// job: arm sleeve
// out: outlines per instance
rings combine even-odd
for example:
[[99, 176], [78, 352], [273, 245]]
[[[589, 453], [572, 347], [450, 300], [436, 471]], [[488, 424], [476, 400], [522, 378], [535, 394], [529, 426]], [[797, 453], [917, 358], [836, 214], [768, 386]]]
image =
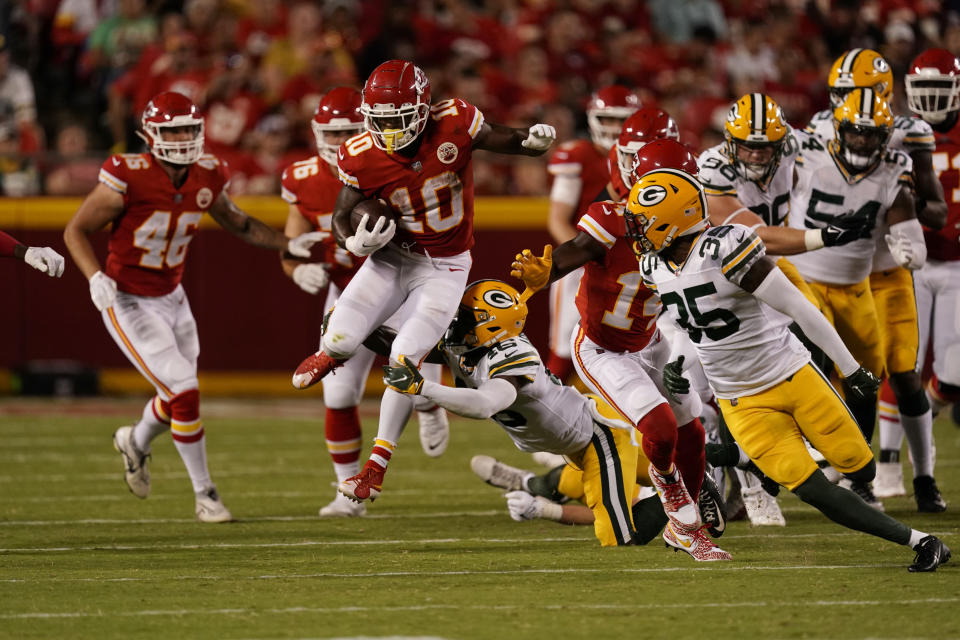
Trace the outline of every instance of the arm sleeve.
[[17, 245], [21, 244], [20, 242], [11, 236], [1, 231], [0, 232], [0, 256], [6, 257], [14, 255], [14, 250]]
[[921, 268], [925, 263], [927, 255], [927, 250], [921, 225], [917, 219], [910, 219], [895, 224], [889, 227], [889, 231], [891, 235], [909, 244], [911, 248], [911, 261], [906, 265], [904, 265], [907, 269], [914, 270]]
[[860, 365], [846, 347], [834, 328], [827, 320], [786, 277], [779, 268], [774, 268], [755, 290], [754, 295], [765, 303], [796, 321], [805, 335], [822, 349], [837, 365], [844, 377], [848, 376], [858, 369]]
[[486, 419], [510, 406], [516, 400], [517, 392], [513, 384], [503, 379], [494, 378], [486, 381], [475, 389], [450, 387], [427, 380], [424, 381], [420, 395], [449, 410], [461, 416], [476, 419]]

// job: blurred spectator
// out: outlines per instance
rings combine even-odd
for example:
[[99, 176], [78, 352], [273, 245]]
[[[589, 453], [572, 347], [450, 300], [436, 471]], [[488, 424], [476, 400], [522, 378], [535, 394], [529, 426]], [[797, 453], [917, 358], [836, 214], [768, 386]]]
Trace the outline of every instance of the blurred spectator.
[[249, 4], [249, 13], [239, 21], [236, 35], [237, 43], [241, 50], [257, 59], [264, 55], [274, 40], [285, 37], [287, 25], [286, 4], [278, 0], [252, 0]]
[[0, 104], [0, 195], [11, 197], [20, 197], [39, 194], [39, 178], [31, 156], [23, 155], [20, 151], [20, 143], [13, 114], [9, 111], [10, 107], [9, 103]]
[[648, 5], [652, 25], [663, 39], [676, 43], [685, 43], [694, 37], [694, 32], [697, 27], [709, 27], [719, 39], [726, 39], [727, 29], [726, 20], [721, 5], [714, 0], [649, 0]]
[[744, 92], [739, 89], [733, 91], [734, 96], [749, 92], [749, 86], [756, 87], [765, 82], [777, 81], [779, 75], [776, 65], [777, 54], [765, 39], [770, 25], [765, 21], [751, 23], [739, 23], [736, 30], [741, 32], [731, 38], [733, 45], [725, 60], [725, 67], [731, 81], [745, 87]]
[[306, 70], [312, 57], [325, 49], [320, 33], [321, 13], [317, 6], [310, 2], [298, 2], [289, 8], [286, 38], [274, 40], [269, 47], [262, 61], [261, 70], [261, 78], [267, 93], [268, 101], [272, 103], [279, 101], [289, 78], [302, 73]]
[[11, 62], [8, 43], [5, 37], [0, 34], [0, 127], [5, 127], [5, 145], [13, 144], [12, 151], [25, 154], [34, 153], [43, 147], [43, 134], [37, 123], [37, 114], [34, 89], [31, 79], [27, 72]]
[[89, 63], [92, 68], [107, 67], [112, 69], [111, 75], [121, 72], [136, 62], [141, 52], [157, 35], [157, 26], [155, 18], [146, 11], [144, 0], [116, 0], [116, 13], [102, 21], [92, 33], [88, 45]]
[[54, 44], [61, 47], [76, 46], [83, 44], [91, 33], [95, 30], [101, 17], [97, 0], [62, 0], [57, 9], [51, 34], [51, 38]]
[[101, 158], [89, 156], [88, 135], [84, 128], [76, 124], [70, 124], [63, 127], [57, 135], [55, 149], [58, 161], [48, 170], [45, 181], [45, 191], [48, 195], [63, 196], [82, 196], [90, 192], [97, 185], [99, 170], [102, 163]]
[[228, 59], [226, 71], [213, 79], [208, 90], [205, 111], [205, 136], [208, 149], [213, 153], [218, 155], [224, 152], [224, 147], [233, 147], [240, 146], [245, 135], [251, 131], [268, 108], [261, 96], [263, 90], [258, 86], [254, 68], [250, 58], [242, 54], [236, 54]]

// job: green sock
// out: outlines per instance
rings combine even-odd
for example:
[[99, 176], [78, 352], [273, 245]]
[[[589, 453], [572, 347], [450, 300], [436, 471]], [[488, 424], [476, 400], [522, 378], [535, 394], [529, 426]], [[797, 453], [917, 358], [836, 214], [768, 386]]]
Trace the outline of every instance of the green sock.
[[565, 465], [561, 465], [552, 469], [542, 476], [536, 476], [528, 480], [527, 487], [531, 494], [544, 497], [554, 502], [564, 502], [568, 498], [558, 491], [560, 477]]
[[910, 527], [869, 506], [858, 496], [852, 492], [830, 483], [819, 469], [793, 492], [803, 501], [813, 506], [830, 519], [848, 528], [877, 536], [898, 544], [907, 544], [910, 539], [911, 531]]

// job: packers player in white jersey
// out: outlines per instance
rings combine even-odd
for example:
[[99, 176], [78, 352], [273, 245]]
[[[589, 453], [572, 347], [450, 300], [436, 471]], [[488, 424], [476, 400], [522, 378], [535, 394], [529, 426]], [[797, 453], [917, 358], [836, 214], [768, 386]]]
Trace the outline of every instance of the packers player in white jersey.
[[[783, 116], [781, 108], [770, 96], [760, 93], [751, 93], [743, 96], [730, 107], [724, 127], [725, 141], [703, 152], [698, 159], [700, 180], [707, 198], [710, 222], [714, 225], [737, 223], [749, 227], [762, 239], [770, 253], [782, 256], [848, 243], [862, 236], [864, 221], [845, 217], [823, 228], [802, 230], [786, 227], [794, 175], [794, 162], [803, 144], [809, 145], [810, 134], [793, 131]], [[784, 525], [785, 521], [775, 498], [767, 497], [755, 475], [736, 469], [742, 487], [741, 492], [751, 523]], [[781, 257], [776, 263], [791, 282], [813, 303], [817, 305], [815, 296], [790, 262]]]
[[[912, 161], [909, 155], [886, 147], [893, 128], [893, 118], [886, 101], [872, 89], [853, 89], [834, 112], [836, 134], [828, 143], [803, 150], [794, 163], [797, 179], [792, 192], [790, 226], [799, 229], [813, 229], [830, 223], [838, 217], [851, 215], [868, 221], [871, 233], [843, 247], [827, 247], [813, 252], [792, 256], [791, 260], [810, 285], [820, 303], [820, 307], [860, 361], [875, 375], [883, 377], [887, 361], [884, 339], [870, 281], [878, 235], [890, 246], [899, 266], [914, 270], [924, 265], [926, 253], [922, 230], [914, 212]], [[846, 395], [868, 442], [872, 439], [876, 416], [876, 398], [859, 399]], [[897, 372], [896, 381], [914, 375], [920, 396], [907, 406], [909, 415], [925, 415], [930, 420], [929, 407], [911, 363], [908, 372]], [[871, 487], [855, 484], [853, 489], [878, 509], [883, 504], [873, 495]], [[913, 306], [912, 296], [900, 306]]]
[[[562, 383], [545, 369], [538, 353], [522, 332], [527, 314], [526, 299], [507, 283], [496, 280], [480, 280], [467, 286], [457, 313], [434, 355], [441, 355], [455, 377], [457, 388], [423, 380], [415, 363], [401, 355], [399, 367], [384, 367], [384, 383], [402, 393], [420, 395], [461, 416], [477, 419], [492, 419], [502, 427], [520, 450], [532, 452], [543, 451], [563, 455], [583, 470], [585, 501], [594, 513], [594, 531], [603, 546], [632, 544], [634, 536], [631, 506], [636, 484], [637, 449], [632, 440], [632, 426], [602, 400], [589, 398]], [[705, 538], [695, 539], [690, 546], [701, 543], [711, 550], [707, 560], [730, 560], [730, 555]], [[689, 546], [683, 550], [693, 555]]]
[[[923, 507], [943, 503], [933, 477], [932, 416], [918, 371], [918, 323], [912, 275], [902, 267], [885, 240], [886, 230], [881, 226], [873, 236], [877, 244], [870, 281], [870, 286], [877, 311], [888, 381], [896, 399], [896, 406], [880, 405], [884, 414], [901, 413], [914, 467], [914, 476], [921, 479], [915, 497], [921, 510], [938, 510]], [[887, 147], [909, 154], [913, 162], [913, 175], [917, 218], [928, 228], [941, 229], [946, 221], [947, 209], [943, 189], [931, 162], [936, 140], [931, 125], [919, 118], [895, 116]], [[892, 99], [893, 77], [889, 65], [878, 52], [868, 49], [852, 49], [839, 57], [834, 63], [828, 78], [832, 109], [819, 112], [813, 116], [806, 130], [825, 141], [831, 141], [835, 135], [833, 111], [854, 88], [870, 88], [888, 102]], [[899, 448], [883, 448], [884, 440], [896, 440], [883, 435], [886, 421], [880, 420], [881, 447], [876, 488], [877, 498], [903, 494]], [[864, 420], [873, 420], [875, 416], [864, 414]]]
[[664, 384], [674, 393], [689, 392], [689, 383], [682, 374], [683, 360], [699, 358], [731, 433], [763, 472], [837, 523], [913, 548], [917, 553], [909, 571], [932, 571], [950, 558], [950, 550], [937, 538], [914, 529], [870, 507], [857, 494], [830, 483], [808, 453], [803, 438], [809, 440], [837, 470], [864, 483], [876, 474], [872, 453], [850, 413], [824, 376], [810, 362], [810, 354], [787, 328], [791, 319], [836, 362], [851, 391], [862, 396], [874, 393], [880, 381], [857, 362], [829, 322], [787, 279], [766, 254], [762, 241], [747, 227], [736, 224], [709, 228], [706, 197], [697, 179], [681, 171], [665, 169], [646, 173], [631, 189], [625, 216], [632, 220], [632, 234], [645, 283], [659, 293], [666, 316], [687, 333], [691, 354], [680, 354], [664, 371]]

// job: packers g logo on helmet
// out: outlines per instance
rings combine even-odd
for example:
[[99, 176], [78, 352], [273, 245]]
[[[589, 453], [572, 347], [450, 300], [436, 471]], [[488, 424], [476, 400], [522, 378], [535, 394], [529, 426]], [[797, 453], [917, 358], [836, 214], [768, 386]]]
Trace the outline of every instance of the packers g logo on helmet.
[[889, 101], [892, 95], [893, 87], [893, 74], [887, 61], [876, 51], [869, 49], [856, 48], [846, 52], [834, 62], [828, 77], [828, 83], [832, 108], [839, 107], [848, 93], [857, 88], [868, 88], [873, 90], [885, 100]]
[[[737, 172], [742, 178], [766, 184], [772, 177], [779, 165], [789, 128], [783, 116], [780, 106], [770, 97], [760, 93], [752, 93], [743, 96], [733, 104], [728, 113], [724, 129], [725, 143], [724, 152]], [[755, 155], [748, 152], [760, 150], [761, 161], [752, 161], [749, 157], [743, 158], [740, 153], [740, 149], [748, 150], [747, 156]]]
[[504, 282], [492, 279], [486, 279], [469, 284], [462, 297], [458, 312], [445, 334], [443, 344], [446, 350], [456, 355], [460, 355], [477, 348], [489, 347], [498, 342], [518, 335], [522, 332], [528, 312], [527, 306], [516, 289]]
[[830, 150], [847, 171], [856, 174], [870, 169], [882, 158], [895, 123], [887, 101], [871, 89], [856, 89], [848, 94], [840, 106], [834, 110], [835, 137], [830, 146]]
[[683, 171], [665, 168], [655, 170], [643, 175], [630, 191], [624, 216], [627, 230], [626, 236], [633, 242], [634, 252], [639, 256], [646, 253], [658, 252], [670, 246], [676, 238], [703, 230], [707, 225], [707, 211], [705, 195], [701, 186], [695, 178]]

